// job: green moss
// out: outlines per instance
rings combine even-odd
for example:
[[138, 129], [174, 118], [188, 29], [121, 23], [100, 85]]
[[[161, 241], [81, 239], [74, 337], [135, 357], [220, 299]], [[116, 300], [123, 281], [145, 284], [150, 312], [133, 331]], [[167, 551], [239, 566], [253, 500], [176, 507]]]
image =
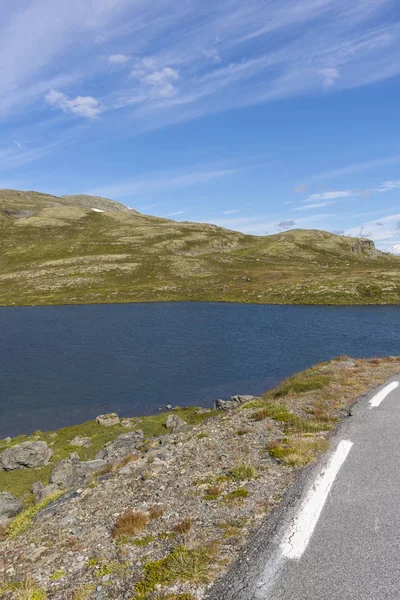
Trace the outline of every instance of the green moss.
[[224, 500], [230, 503], [233, 503], [244, 500], [246, 498], [250, 495], [250, 492], [245, 488], [238, 488], [238, 489], [231, 492], [227, 494], [224, 498]]
[[65, 571], [61, 570], [57, 570], [50, 576], [50, 580], [52, 581], [56, 581], [60, 579], [66, 575]]
[[200, 440], [206, 438], [210, 437], [208, 436], [210, 435], [205, 433], [201, 433], [197, 435], [197, 438]]
[[246, 463], [240, 463], [234, 468], [230, 471], [230, 476], [234, 479], [238, 481], [255, 479], [257, 476], [257, 471], [253, 465]]
[[42, 501], [36, 505], [30, 508], [26, 509], [16, 516], [9, 526], [7, 530], [7, 534], [10, 538], [14, 538], [22, 534], [29, 528], [33, 518], [42, 510], [52, 502], [53, 502], [60, 498], [64, 493], [60, 491], [61, 492], [56, 492], [48, 496]]
[[144, 547], [150, 544], [156, 540], [157, 536], [152, 535], [148, 535], [140, 538], [135, 539], [131, 541], [132, 544], [137, 547]]

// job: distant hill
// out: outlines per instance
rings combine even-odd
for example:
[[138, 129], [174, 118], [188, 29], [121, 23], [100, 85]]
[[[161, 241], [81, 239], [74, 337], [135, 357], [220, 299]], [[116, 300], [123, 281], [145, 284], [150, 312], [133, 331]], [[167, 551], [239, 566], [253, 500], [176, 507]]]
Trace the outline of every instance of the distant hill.
[[340, 236], [317, 230], [293, 230], [269, 236], [250, 236], [208, 224], [180, 222], [144, 215], [117, 202], [99, 197], [84, 195], [58, 197], [37, 192], [0, 190], [0, 305], [25, 305], [183, 300], [223, 301], [294, 304], [400, 304], [400, 257], [379, 252], [371, 240]]

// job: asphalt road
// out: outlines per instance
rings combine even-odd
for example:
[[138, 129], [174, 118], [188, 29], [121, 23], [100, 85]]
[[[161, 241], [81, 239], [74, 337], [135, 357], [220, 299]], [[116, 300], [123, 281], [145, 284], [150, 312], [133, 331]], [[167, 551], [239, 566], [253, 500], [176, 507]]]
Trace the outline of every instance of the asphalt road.
[[357, 404], [351, 417], [342, 426], [333, 441], [330, 453], [304, 475], [289, 495], [275, 521], [259, 532], [251, 547], [231, 571], [212, 592], [210, 599], [217, 600], [400, 600], [400, 387], [394, 388], [400, 377], [394, 377]]

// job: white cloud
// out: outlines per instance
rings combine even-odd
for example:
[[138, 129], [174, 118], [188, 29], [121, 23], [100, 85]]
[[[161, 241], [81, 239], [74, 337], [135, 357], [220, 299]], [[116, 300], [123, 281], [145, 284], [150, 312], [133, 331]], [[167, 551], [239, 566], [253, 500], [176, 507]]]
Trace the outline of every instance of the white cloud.
[[223, 212], [224, 215], [228, 215], [238, 213], [240, 213], [240, 210], [238, 209], [230, 209]]
[[77, 96], [76, 98], [72, 99], [63, 93], [52, 89], [46, 94], [45, 99], [50, 105], [60, 109], [66, 113], [71, 113], [89, 119], [96, 119], [104, 110], [104, 108], [98, 100], [90, 96]]
[[129, 59], [129, 57], [125, 55], [121, 54], [113, 54], [108, 57], [108, 61], [112, 64], [121, 65], [125, 64]]
[[400, 243], [398, 243], [393, 245], [388, 248], [388, 252], [389, 252], [396, 255], [400, 255]]
[[397, 242], [400, 237], [400, 212], [374, 221], [363, 222], [356, 226], [346, 230], [346, 235], [349, 235], [357, 237], [367, 237], [377, 242]]
[[169, 67], [165, 67], [160, 70], [151, 70], [156, 65], [152, 59], [144, 59], [142, 62], [142, 68], [136, 68], [131, 73], [132, 76], [137, 78], [141, 83], [149, 88], [150, 92], [150, 96], [158, 98], [167, 98], [176, 94], [176, 89], [173, 83], [179, 80], [179, 72]]

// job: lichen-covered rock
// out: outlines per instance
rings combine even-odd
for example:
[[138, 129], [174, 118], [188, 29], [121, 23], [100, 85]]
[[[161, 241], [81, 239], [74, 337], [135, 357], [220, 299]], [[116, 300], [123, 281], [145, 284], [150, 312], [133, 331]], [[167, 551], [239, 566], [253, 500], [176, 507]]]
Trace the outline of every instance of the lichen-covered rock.
[[166, 423], [166, 427], [168, 428], [172, 428], [173, 432], [181, 429], [187, 425], [187, 424], [182, 418], [177, 415], [173, 414], [170, 414], [167, 419]]
[[36, 500], [38, 503], [45, 499], [48, 496], [53, 494], [59, 490], [58, 486], [54, 484], [50, 484], [45, 486], [40, 482], [35, 482], [32, 486], [32, 492], [35, 496]]
[[143, 430], [137, 430], [129, 433], [122, 434], [113, 441], [106, 444], [104, 448], [96, 455], [96, 459], [104, 460], [107, 462], [118, 460], [133, 453], [141, 444], [143, 440]]
[[23, 468], [28, 468], [41, 466], [47, 464], [54, 453], [49, 447], [45, 441], [37, 441], [31, 442], [27, 441], [4, 450], [0, 455], [0, 470], [6, 470], [6, 471]]
[[91, 445], [91, 441], [89, 437], [83, 437], [77, 436], [71, 440], [69, 444], [72, 446], [81, 447], [88, 447]]
[[0, 525], [5, 525], [12, 518], [22, 510], [24, 505], [22, 501], [16, 498], [9, 492], [0, 492]]
[[81, 462], [74, 452], [69, 459], [62, 460], [53, 470], [50, 477], [50, 483], [58, 486], [59, 488], [64, 489], [77, 488], [83, 486], [92, 472], [99, 469], [105, 465], [105, 461], [101, 460], [94, 460], [85, 462]]
[[107, 413], [109, 414], [98, 415], [96, 418], [96, 422], [101, 425], [104, 426], [108, 427], [113, 426], [120, 423], [120, 419], [117, 413]]
[[230, 400], [225, 400], [219, 399], [215, 401], [213, 408], [217, 410], [229, 411], [237, 408], [243, 404], [252, 401], [259, 399], [255, 396], [249, 395], [237, 395], [231, 397]]

